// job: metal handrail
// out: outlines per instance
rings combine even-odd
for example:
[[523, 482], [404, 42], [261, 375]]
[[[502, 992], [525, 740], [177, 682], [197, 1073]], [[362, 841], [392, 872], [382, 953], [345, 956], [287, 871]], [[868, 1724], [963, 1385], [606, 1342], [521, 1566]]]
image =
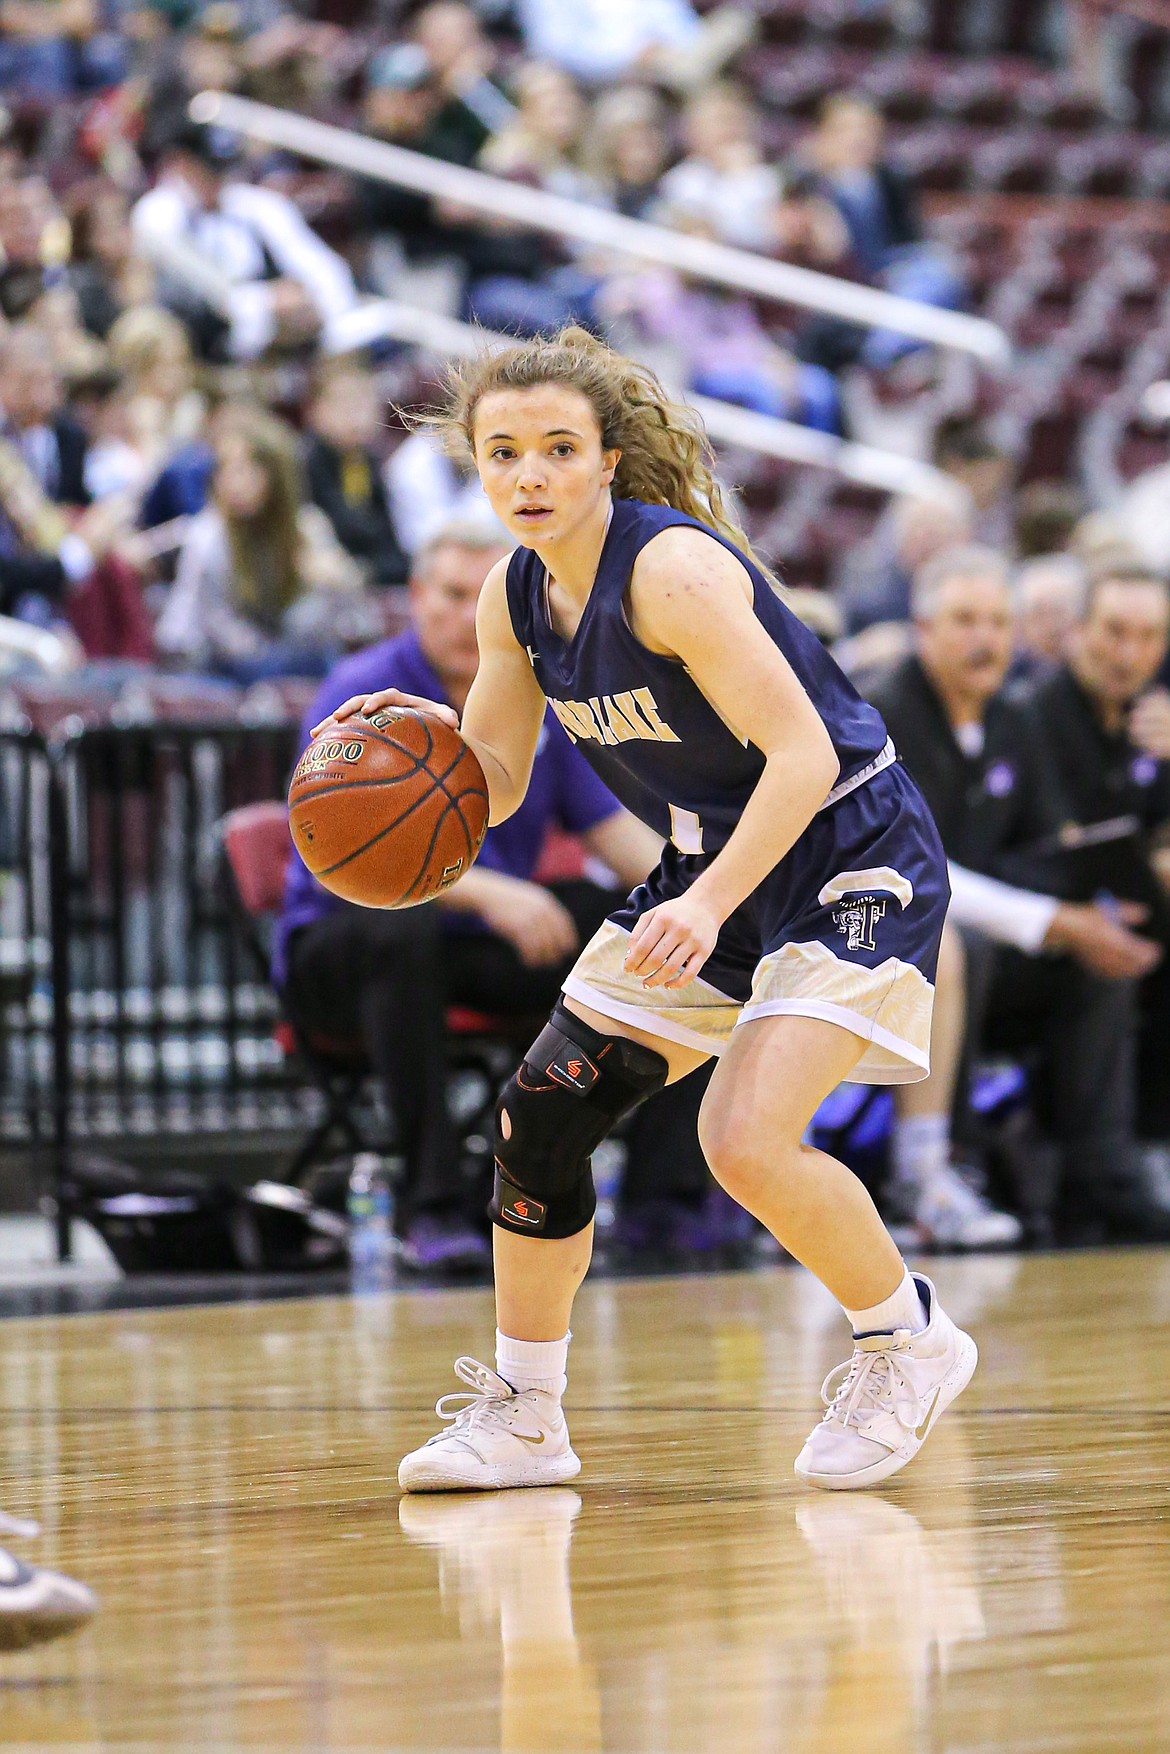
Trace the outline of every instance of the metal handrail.
[[[941, 499], [962, 494], [953, 480], [932, 465], [892, 452], [847, 441], [830, 434], [704, 396], [688, 395], [686, 400], [700, 414], [710, 438], [792, 463], [832, 470], [850, 480], [894, 494], [906, 494]], [[474, 357], [478, 353], [514, 344], [515, 338], [388, 299], [375, 300], [337, 319], [331, 327], [327, 346], [339, 353], [387, 338], [426, 348], [446, 358]]]
[[1005, 332], [986, 319], [944, 310], [829, 275], [620, 215], [599, 207], [531, 188], [296, 114], [220, 92], [203, 91], [191, 99], [190, 114], [196, 122], [215, 125], [374, 180], [409, 189], [540, 232], [585, 243], [629, 257], [671, 266], [698, 278], [837, 317], [862, 326], [879, 327], [972, 355], [999, 371], [1010, 363], [1011, 347]]

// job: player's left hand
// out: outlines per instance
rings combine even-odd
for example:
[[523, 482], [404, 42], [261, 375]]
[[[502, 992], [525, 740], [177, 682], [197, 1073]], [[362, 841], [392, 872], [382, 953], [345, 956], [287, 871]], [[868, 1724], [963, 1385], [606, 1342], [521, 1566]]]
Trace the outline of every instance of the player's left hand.
[[624, 964], [624, 971], [642, 977], [644, 987], [677, 989], [685, 986], [698, 975], [715, 946], [721, 922], [717, 914], [694, 895], [686, 895], [657, 905], [641, 917], [632, 933]]

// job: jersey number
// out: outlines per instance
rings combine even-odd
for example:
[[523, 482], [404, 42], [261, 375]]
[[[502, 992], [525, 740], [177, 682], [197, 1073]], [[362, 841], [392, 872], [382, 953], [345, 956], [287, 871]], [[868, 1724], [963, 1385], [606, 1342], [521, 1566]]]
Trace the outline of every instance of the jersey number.
[[699, 816], [695, 812], [682, 809], [673, 804], [669, 805], [671, 825], [670, 839], [677, 849], [684, 854], [702, 854], [704, 850], [703, 841], [703, 831]]

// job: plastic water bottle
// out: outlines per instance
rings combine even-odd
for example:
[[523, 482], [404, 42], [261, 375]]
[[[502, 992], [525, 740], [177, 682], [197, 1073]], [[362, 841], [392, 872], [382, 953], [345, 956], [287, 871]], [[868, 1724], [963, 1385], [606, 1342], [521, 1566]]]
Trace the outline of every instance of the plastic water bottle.
[[393, 1254], [392, 1201], [389, 1180], [381, 1157], [371, 1152], [360, 1152], [355, 1157], [347, 1191], [347, 1211], [349, 1222], [349, 1254], [354, 1273], [376, 1275], [389, 1266]]

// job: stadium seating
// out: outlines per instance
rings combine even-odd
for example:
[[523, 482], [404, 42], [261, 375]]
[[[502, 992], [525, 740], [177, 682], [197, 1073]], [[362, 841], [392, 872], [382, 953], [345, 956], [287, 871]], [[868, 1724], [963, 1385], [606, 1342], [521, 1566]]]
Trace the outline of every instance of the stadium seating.
[[[1139, 413], [1144, 390], [1170, 367], [1170, 227], [1159, 204], [1170, 197], [1170, 152], [1155, 105], [1170, 41], [1139, 30], [1129, 52], [1130, 111], [1120, 125], [1101, 98], [1042, 57], [1046, 46], [1035, 36], [1040, 9], [1021, 3], [994, 8], [993, 34], [976, 55], [963, 53], [959, 8], [856, 8], [797, 0], [761, 0], [761, 35], [742, 68], [768, 110], [768, 144], [787, 150], [830, 92], [855, 89], [876, 102], [888, 121], [890, 157], [913, 175], [922, 191], [931, 234], [959, 261], [970, 291], [970, 308], [1004, 326], [1017, 352], [1011, 375], [982, 386], [981, 405], [1018, 458], [1022, 482], [1065, 472], [1117, 485], [1166, 458], [1167, 436]], [[793, 585], [822, 585], [831, 572], [833, 553], [865, 536], [881, 506], [857, 501], [844, 519], [840, 502], [812, 470], [756, 462], [741, 485], [751, 532]]]

